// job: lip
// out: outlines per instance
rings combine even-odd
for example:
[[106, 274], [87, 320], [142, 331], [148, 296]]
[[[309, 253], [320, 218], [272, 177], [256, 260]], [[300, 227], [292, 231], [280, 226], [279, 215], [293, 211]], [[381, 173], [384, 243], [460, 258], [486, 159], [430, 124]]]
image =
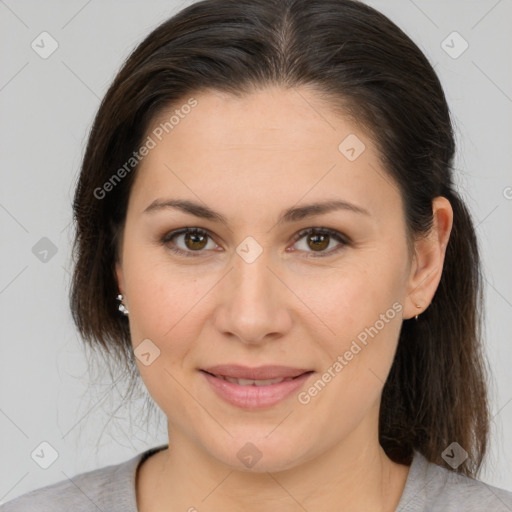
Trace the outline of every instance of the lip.
[[217, 365], [211, 367], [203, 368], [202, 370], [211, 374], [243, 379], [248, 379], [259, 380], [296, 377], [310, 370], [306, 369], [296, 368], [284, 366], [272, 365], [268, 365], [250, 368], [252, 367], [237, 365]]
[[[303, 370], [287, 367], [270, 366], [255, 368], [250, 368], [230, 365], [214, 367], [200, 371], [211, 388], [219, 397], [232, 405], [243, 409], [254, 410], [269, 408], [284, 400], [304, 385], [314, 372], [310, 370]], [[263, 386], [249, 385], [242, 385], [230, 382], [211, 374], [215, 370], [217, 375], [225, 375], [229, 377], [261, 380], [292, 377], [293, 379]]]

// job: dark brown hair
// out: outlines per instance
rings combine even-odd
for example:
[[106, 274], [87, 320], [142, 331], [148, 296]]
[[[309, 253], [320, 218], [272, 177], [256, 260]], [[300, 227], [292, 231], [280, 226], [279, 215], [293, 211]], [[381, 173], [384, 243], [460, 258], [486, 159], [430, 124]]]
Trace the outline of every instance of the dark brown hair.
[[117, 286], [114, 272], [119, 236], [123, 228], [129, 194], [137, 166], [106, 190], [104, 186], [142, 144], [151, 122], [165, 110], [188, 96], [210, 89], [241, 95], [272, 85], [288, 88], [307, 86], [367, 129], [380, 153], [391, 182], [397, 185], [403, 198], [409, 237], [424, 236], [432, 226], [432, 198], [444, 195], [452, 204], [454, 220], [441, 280], [432, 302], [418, 320], [404, 320], [396, 354], [382, 397], [379, 430], [380, 443], [393, 461], [410, 464], [414, 449], [436, 464], [445, 465], [440, 454], [455, 440], [469, 453], [469, 460], [456, 471], [476, 477], [486, 451], [489, 425], [485, 360], [481, 345], [482, 294], [478, 246], [469, 212], [453, 185], [454, 136], [448, 106], [440, 83], [430, 63], [410, 38], [384, 15], [363, 3], [349, 0], [205, 0], [192, 4], [156, 28], [129, 56], [104, 97], [91, 130], [74, 199], [76, 234], [74, 246], [75, 265], [70, 298], [73, 317], [84, 340], [130, 368], [132, 378], [137, 377], [127, 320], [117, 311]]

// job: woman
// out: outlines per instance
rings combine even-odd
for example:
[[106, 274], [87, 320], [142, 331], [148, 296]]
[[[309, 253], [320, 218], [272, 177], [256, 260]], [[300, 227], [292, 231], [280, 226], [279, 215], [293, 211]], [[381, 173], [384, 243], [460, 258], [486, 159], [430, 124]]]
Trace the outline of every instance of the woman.
[[424, 55], [400, 29], [376, 10], [352, 0], [206, 0], [189, 6], [154, 30], [131, 55], [103, 99], [90, 135], [75, 196], [76, 256], [71, 302], [75, 322], [85, 341], [124, 361], [134, 380], [139, 376], [168, 421], [169, 445], [155, 447], [121, 464], [102, 468], [29, 493], [4, 505], [4, 511], [43, 510], [158, 512], [171, 510], [398, 511], [512, 510], [512, 494], [475, 480], [487, 448], [489, 417], [479, 326], [480, 272], [477, 244], [471, 219], [452, 182], [454, 143], [449, 111], [439, 80]]

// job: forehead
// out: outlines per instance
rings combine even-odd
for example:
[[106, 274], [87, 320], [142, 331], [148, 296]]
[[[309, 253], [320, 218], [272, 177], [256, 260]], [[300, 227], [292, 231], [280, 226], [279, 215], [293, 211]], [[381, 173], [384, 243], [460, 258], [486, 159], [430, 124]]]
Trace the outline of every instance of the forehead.
[[345, 117], [335, 113], [333, 108], [310, 89], [268, 87], [239, 97], [217, 91], [206, 91], [186, 97], [161, 113], [149, 126], [146, 137], [151, 137], [155, 144], [140, 164], [132, 193], [140, 207], [160, 196], [167, 194], [206, 199], [212, 194], [216, 194], [217, 206], [244, 202], [250, 197], [254, 205], [264, 209], [270, 204], [294, 204], [307, 194], [307, 199], [337, 195], [350, 196], [351, 200], [364, 202], [370, 210], [374, 203], [398, 199], [390, 178], [385, 179], [378, 152], [367, 133]]
[[[190, 97], [185, 97], [171, 107], [162, 111], [149, 129], [164, 128], [163, 138], [172, 133], [176, 142], [186, 151], [201, 144], [207, 149], [215, 149], [215, 151], [250, 150], [258, 151], [267, 150], [302, 152], [330, 147], [337, 151], [337, 141], [345, 132], [352, 133], [357, 127], [344, 118], [334, 113], [334, 108], [319, 97], [313, 90], [306, 88], [293, 88], [285, 89], [273, 86], [238, 96], [215, 90], [206, 90], [193, 95], [196, 104], [192, 109], [185, 108], [190, 101]], [[165, 123], [172, 118], [174, 126], [165, 128]], [[195, 138], [189, 138], [190, 130], [194, 131]]]

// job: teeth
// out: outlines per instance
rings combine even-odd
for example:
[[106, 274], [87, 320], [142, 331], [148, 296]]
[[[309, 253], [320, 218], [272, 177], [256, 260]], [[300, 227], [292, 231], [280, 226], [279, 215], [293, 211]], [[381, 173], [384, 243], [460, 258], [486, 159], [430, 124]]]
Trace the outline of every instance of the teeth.
[[226, 376], [217, 376], [217, 377], [225, 380], [232, 383], [245, 386], [253, 385], [258, 386], [265, 386], [282, 382], [283, 381], [292, 380], [292, 377], [286, 378], [281, 378], [261, 380], [243, 379], [241, 378], [239, 379]]

